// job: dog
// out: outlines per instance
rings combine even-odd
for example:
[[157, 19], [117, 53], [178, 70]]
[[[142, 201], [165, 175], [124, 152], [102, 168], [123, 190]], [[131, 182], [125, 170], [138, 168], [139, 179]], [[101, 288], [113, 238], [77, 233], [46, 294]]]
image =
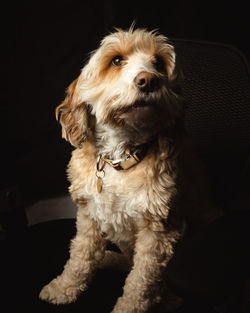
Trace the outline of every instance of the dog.
[[[68, 168], [68, 177], [71, 184], [69, 188], [72, 198], [78, 207], [76, 223], [77, 233], [70, 246], [70, 256], [61, 275], [51, 281], [40, 293], [40, 298], [55, 304], [65, 304], [76, 300], [80, 292], [85, 290], [97, 268], [118, 267], [129, 271], [122, 294], [114, 307], [112, 313], [141, 313], [148, 312], [164, 302], [164, 271], [174, 252], [174, 246], [182, 237], [190, 225], [202, 225], [210, 214], [211, 202], [206, 182], [201, 179], [198, 163], [192, 152], [184, 125], [185, 105], [180, 91], [181, 73], [177, 65], [174, 47], [166, 37], [154, 31], [132, 27], [128, 30], [116, 29], [102, 40], [98, 49], [92, 53], [78, 78], [68, 87], [66, 98], [56, 109], [56, 115], [62, 125], [62, 136], [75, 147]], [[106, 249], [108, 242], [112, 242], [120, 249], [120, 253]]]

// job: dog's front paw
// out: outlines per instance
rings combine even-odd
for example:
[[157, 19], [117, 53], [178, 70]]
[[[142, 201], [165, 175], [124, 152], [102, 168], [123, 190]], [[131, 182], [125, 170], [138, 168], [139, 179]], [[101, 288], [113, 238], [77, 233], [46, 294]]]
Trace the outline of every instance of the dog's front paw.
[[60, 277], [57, 278], [52, 280], [48, 285], [44, 286], [39, 295], [39, 298], [48, 302], [59, 305], [60, 304], [65, 304], [70, 303], [76, 301], [76, 300], [81, 288], [78, 288], [72, 285], [69, 285], [65, 286], [65, 285], [60, 278]]

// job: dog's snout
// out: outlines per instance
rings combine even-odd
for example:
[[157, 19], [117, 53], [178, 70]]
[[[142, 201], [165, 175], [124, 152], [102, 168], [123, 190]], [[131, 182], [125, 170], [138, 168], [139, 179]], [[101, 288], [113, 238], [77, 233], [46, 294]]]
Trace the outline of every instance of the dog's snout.
[[153, 91], [157, 86], [157, 82], [158, 80], [156, 75], [152, 73], [143, 71], [144, 72], [141, 72], [135, 77], [134, 82], [137, 87], [142, 91], [146, 91], [145, 92], [149, 91]]

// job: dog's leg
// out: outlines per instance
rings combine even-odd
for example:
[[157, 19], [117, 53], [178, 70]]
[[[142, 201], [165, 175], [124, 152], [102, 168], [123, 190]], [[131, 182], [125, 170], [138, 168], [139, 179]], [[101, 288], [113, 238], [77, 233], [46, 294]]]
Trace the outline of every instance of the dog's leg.
[[72, 240], [70, 250], [70, 258], [67, 262], [61, 275], [54, 279], [47, 285], [42, 290], [40, 294], [40, 298], [52, 303], [57, 304], [69, 303], [76, 300], [78, 294], [87, 288], [87, 284], [93, 275], [95, 270], [102, 259], [103, 258], [106, 246], [106, 242], [103, 238], [96, 222], [89, 217], [85, 212], [84, 209], [79, 209], [77, 217], [77, 232], [76, 237]]
[[113, 313], [141, 313], [148, 312], [151, 306], [156, 305], [161, 301], [161, 284], [163, 276], [163, 271], [171, 257], [173, 253], [173, 244], [179, 236], [178, 231], [169, 233], [155, 231], [149, 228], [143, 228], [138, 234], [135, 246], [134, 265], [126, 280], [122, 297], [119, 298], [112, 312]]

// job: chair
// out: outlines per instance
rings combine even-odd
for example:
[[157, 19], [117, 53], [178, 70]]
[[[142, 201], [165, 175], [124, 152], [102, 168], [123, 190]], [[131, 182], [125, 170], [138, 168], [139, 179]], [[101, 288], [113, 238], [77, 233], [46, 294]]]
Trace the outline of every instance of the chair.
[[225, 312], [241, 312], [240, 303], [244, 302], [243, 297], [245, 291], [243, 286], [250, 277], [249, 263], [250, 259], [249, 247], [250, 241], [249, 225], [250, 221], [250, 169], [249, 165], [250, 121], [250, 80], [248, 63], [240, 51], [231, 46], [208, 42], [181, 40], [175, 40], [176, 51], [184, 74], [183, 93], [187, 104], [186, 127], [193, 141], [197, 153], [206, 165], [216, 204], [224, 210], [225, 216], [219, 219], [194, 237], [183, 241], [177, 248], [176, 252], [167, 269], [166, 274], [168, 280], [179, 293], [191, 302], [192, 312], [205, 312], [204, 303], [212, 305], [229, 301], [230, 311]]

